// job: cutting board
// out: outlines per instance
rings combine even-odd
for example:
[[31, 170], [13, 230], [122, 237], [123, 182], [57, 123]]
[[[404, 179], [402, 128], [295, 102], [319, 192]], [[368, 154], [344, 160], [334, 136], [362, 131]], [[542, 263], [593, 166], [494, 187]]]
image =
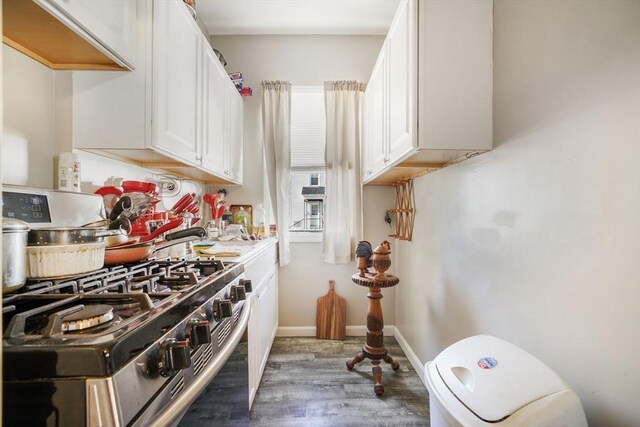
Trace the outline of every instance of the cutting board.
[[344, 340], [346, 335], [346, 300], [335, 293], [335, 281], [329, 280], [329, 290], [327, 294], [317, 299], [316, 333], [316, 337], [321, 339]]

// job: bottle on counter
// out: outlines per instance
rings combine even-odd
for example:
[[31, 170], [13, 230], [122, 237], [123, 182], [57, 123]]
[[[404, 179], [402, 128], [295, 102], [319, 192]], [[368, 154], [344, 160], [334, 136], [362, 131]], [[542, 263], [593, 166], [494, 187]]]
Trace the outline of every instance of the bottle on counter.
[[265, 211], [261, 204], [258, 204], [255, 210], [253, 218], [253, 229], [254, 227], [253, 233], [256, 233], [259, 238], [265, 238], [265, 229], [264, 225], [265, 217]]
[[248, 224], [248, 222], [246, 212], [245, 212], [243, 207], [240, 207], [238, 212], [236, 215], [236, 219], [235, 223], [238, 224], [242, 225], [245, 229], [245, 231]]
[[225, 204], [225, 207], [222, 215], [220, 219], [220, 224], [219, 228], [220, 232], [224, 232], [229, 224], [232, 224], [232, 214], [231, 212]]

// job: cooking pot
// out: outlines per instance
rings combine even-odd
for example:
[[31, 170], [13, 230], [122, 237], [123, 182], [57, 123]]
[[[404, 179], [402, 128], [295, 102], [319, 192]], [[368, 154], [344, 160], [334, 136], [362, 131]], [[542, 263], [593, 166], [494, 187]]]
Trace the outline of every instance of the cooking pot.
[[92, 242], [90, 243], [56, 244], [33, 246], [27, 246], [27, 277], [33, 279], [52, 279], [72, 276], [93, 271], [101, 268], [104, 264], [104, 258], [106, 242]]
[[126, 245], [106, 248], [104, 256], [104, 264], [108, 265], [129, 263], [144, 260], [150, 257], [154, 252], [171, 246], [196, 240], [201, 240], [206, 234], [205, 228], [199, 227], [194, 227], [189, 229], [178, 231], [165, 236], [166, 240], [161, 242], [151, 241]]
[[30, 230], [28, 234], [28, 246], [62, 245], [90, 243], [104, 242], [104, 237], [119, 235], [123, 234], [122, 229], [110, 230], [100, 227], [52, 227], [50, 228], [43, 228], [35, 230]]
[[2, 231], [3, 270], [2, 293], [9, 292], [19, 289], [25, 284], [26, 280], [27, 261], [26, 254], [27, 238], [29, 227], [26, 222], [4, 217]]

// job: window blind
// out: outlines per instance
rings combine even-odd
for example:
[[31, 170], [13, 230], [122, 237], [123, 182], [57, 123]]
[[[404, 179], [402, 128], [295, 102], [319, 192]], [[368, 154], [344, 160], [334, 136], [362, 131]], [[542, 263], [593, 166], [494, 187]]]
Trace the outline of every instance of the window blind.
[[325, 162], [325, 144], [326, 132], [323, 87], [292, 87], [291, 110], [291, 169], [314, 168], [324, 168]]

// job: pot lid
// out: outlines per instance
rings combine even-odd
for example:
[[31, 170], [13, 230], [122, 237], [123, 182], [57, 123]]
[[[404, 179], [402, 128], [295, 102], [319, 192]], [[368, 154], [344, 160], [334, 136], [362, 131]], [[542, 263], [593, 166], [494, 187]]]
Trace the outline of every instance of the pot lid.
[[499, 422], [530, 403], [551, 394], [568, 389], [567, 385], [546, 365], [530, 354], [510, 343], [495, 337], [484, 335], [479, 335], [462, 340], [450, 346], [434, 359], [438, 373], [452, 394], [479, 418], [487, 422]]
[[29, 226], [26, 222], [19, 220], [11, 218], [2, 218], [2, 232], [23, 232], [29, 230]]

